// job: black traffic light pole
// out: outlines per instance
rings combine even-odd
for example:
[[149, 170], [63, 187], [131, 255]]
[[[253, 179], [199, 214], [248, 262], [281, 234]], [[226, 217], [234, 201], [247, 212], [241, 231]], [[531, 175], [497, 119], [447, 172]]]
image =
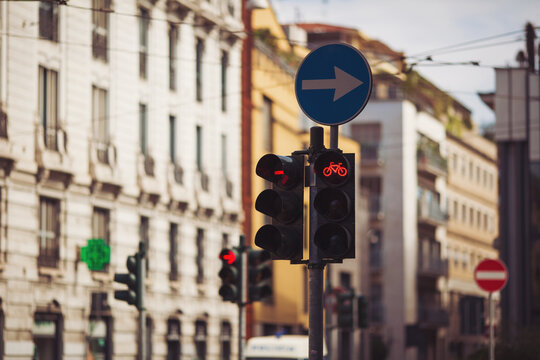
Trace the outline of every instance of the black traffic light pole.
[[[316, 211], [310, 211], [309, 236], [309, 260], [308, 264], [309, 278], [309, 360], [322, 360], [323, 358], [323, 292], [323, 279], [324, 263], [318, 247], [314, 242], [314, 236], [315, 232], [318, 227], [318, 216]], [[310, 130], [310, 150], [315, 154], [324, 148], [323, 127], [312, 127]], [[317, 193], [314, 182], [316, 178], [313, 170], [314, 162], [310, 161], [309, 181], [310, 187], [310, 204], [314, 204], [314, 198]]]
[[246, 275], [247, 271], [246, 270], [246, 258], [244, 255], [246, 249], [245, 236], [241, 234], [239, 241], [239, 248], [241, 256], [240, 269], [240, 284], [238, 292], [238, 319], [239, 323], [238, 344], [238, 360], [244, 360], [245, 337], [246, 331], [245, 315], [245, 311], [246, 301], [245, 302]]

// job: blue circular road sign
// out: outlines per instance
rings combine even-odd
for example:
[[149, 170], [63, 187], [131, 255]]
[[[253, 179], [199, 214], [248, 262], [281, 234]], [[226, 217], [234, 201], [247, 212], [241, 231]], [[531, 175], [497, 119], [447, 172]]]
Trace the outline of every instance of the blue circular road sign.
[[361, 112], [367, 103], [371, 93], [372, 83], [372, 76], [370, 67], [367, 61], [360, 51], [350, 45], [342, 43], [336, 43], [321, 46], [308, 54], [302, 62], [297, 72], [295, 82], [295, 91], [298, 102], [303, 112], [315, 122], [325, 125], [338, 125], [343, 124], [351, 120]]

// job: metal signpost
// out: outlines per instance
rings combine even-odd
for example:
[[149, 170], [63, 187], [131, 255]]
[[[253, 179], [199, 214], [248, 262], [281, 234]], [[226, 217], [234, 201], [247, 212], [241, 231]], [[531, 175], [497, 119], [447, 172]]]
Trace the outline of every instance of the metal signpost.
[[[335, 43], [322, 46], [309, 53], [302, 62], [297, 72], [295, 82], [295, 91], [298, 102], [303, 112], [311, 119], [320, 124], [330, 126], [330, 149], [340, 152], [338, 145], [338, 126], [355, 118], [365, 107], [370, 97], [372, 86], [372, 76], [370, 67], [365, 58], [356, 48], [344, 43]], [[324, 146], [322, 128], [314, 127], [311, 132], [311, 143], [308, 155], [311, 163], [309, 174], [310, 196], [309, 257], [308, 263], [309, 275], [309, 360], [323, 360], [323, 272], [325, 264], [329, 262], [341, 262], [340, 258], [351, 257], [339, 255], [335, 257], [336, 261], [325, 260], [320, 237], [315, 240], [317, 230], [322, 219], [313, 206], [317, 196], [317, 172], [316, 165], [317, 157], [326, 150]], [[354, 243], [354, 233], [351, 239]], [[354, 168], [354, 161], [350, 165]], [[352, 251], [354, 258], [354, 247]]]
[[478, 286], [483, 290], [489, 292], [488, 303], [489, 301], [489, 360], [495, 360], [494, 351], [494, 329], [493, 325], [494, 319], [494, 309], [492, 296], [493, 292], [499, 291], [506, 285], [508, 278], [508, 272], [504, 263], [501, 260], [487, 259], [479, 263], [476, 268], [474, 274], [474, 278]]

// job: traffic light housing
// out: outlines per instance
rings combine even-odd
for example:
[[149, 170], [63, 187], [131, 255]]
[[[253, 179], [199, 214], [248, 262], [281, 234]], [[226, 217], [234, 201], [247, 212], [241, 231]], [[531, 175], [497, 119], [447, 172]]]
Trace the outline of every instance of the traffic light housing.
[[265, 250], [257, 250], [249, 247], [247, 251], [248, 261], [248, 302], [260, 301], [272, 295], [273, 292], [271, 284], [272, 280], [272, 267], [271, 254]]
[[266, 154], [257, 162], [256, 174], [272, 184], [272, 188], [262, 191], [258, 196], [255, 203], [256, 210], [272, 218], [271, 224], [264, 225], [257, 232], [255, 236], [255, 244], [261, 248], [270, 252], [273, 259], [301, 260], [303, 255], [303, 206], [304, 184], [304, 155], [279, 156], [274, 154]]
[[241, 253], [235, 249], [223, 248], [218, 256], [222, 262], [222, 266], [218, 274], [222, 281], [222, 285], [219, 289], [219, 294], [224, 301], [230, 301], [234, 303], [241, 301], [240, 296], [240, 287], [242, 286], [241, 271], [242, 262]]
[[354, 300], [355, 296], [353, 290], [348, 290], [344, 292], [337, 294], [337, 322], [338, 328], [345, 328], [352, 329], [354, 324], [354, 319], [353, 315], [354, 309]]
[[135, 305], [140, 311], [143, 307], [143, 298], [145, 271], [143, 264], [143, 256], [140, 251], [134, 255], [128, 256], [126, 262], [126, 266], [128, 270], [128, 273], [115, 273], [113, 281], [127, 285], [128, 290], [115, 290], [114, 294], [114, 298], [126, 302], [131, 305]]
[[358, 327], [363, 329], [368, 328], [369, 321], [368, 320], [368, 301], [367, 297], [363, 295], [359, 295], [357, 299]]
[[355, 157], [353, 153], [344, 154], [339, 150], [326, 150], [318, 155], [314, 162], [313, 170], [315, 174], [315, 193], [313, 204], [310, 204], [311, 210], [317, 212], [317, 227], [314, 234], [314, 243], [318, 248], [321, 255], [324, 259], [338, 260], [355, 257], [355, 174], [354, 163]]

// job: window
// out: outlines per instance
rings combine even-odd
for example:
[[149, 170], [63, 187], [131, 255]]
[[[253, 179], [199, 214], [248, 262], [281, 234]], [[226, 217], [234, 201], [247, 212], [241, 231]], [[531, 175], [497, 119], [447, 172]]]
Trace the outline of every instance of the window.
[[93, 134], [94, 141], [96, 148], [98, 161], [107, 164], [109, 163], [108, 154], [109, 133], [108, 114], [108, 95], [106, 90], [93, 86], [92, 89], [92, 105], [93, 103], [92, 112]]
[[348, 272], [343, 272], [343, 271], [339, 273], [339, 286], [346, 289], [351, 289], [351, 274]]
[[111, 10], [111, 0], [94, 0], [92, 2], [94, 10], [92, 14], [92, 22], [93, 26], [92, 33], [92, 49], [94, 58], [100, 59], [106, 61], [108, 60], [108, 55], [107, 50], [108, 44], [109, 22], [109, 12], [105, 10]]
[[485, 170], [483, 170], [483, 186], [486, 187], [487, 187], [487, 171]]
[[177, 66], [176, 61], [177, 63], [177, 50], [178, 32], [178, 28], [174, 25], [170, 24], [169, 29], [169, 90], [176, 90], [177, 72], [176, 70]]
[[196, 43], [196, 100], [200, 102], [203, 100], [203, 91], [202, 87], [203, 75], [203, 62], [204, 42], [201, 38], [197, 38]]
[[272, 152], [273, 146], [273, 104], [271, 100], [267, 97], [263, 97], [262, 114], [262, 122], [261, 133], [263, 141], [263, 150], [268, 152]]
[[453, 219], [456, 220], [458, 219], [458, 204], [457, 200], [454, 200], [453, 203]]
[[168, 319], [167, 324], [167, 335], [166, 339], [167, 343], [167, 360], [180, 360], [181, 354], [182, 354], [181, 349], [181, 322], [177, 319]]
[[148, 155], [148, 148], [147, 129], [148, 131], [147, 122], [147, 107], [145, 104], [139, 103], [139, 143], [141, 154]]
[[459, 263], [460, 253], [458, 247], [455, 247], [454, 252], [454, 266], [457, 267]]
[[[94, 207], [93, 213], [92, 224], [92, 237], [95, 239], [100, 239], [104, 240], [106, 244], [110, 245], [110, 230], [109, 226], [110, 222], [110, 210], [101, 208]], [[103, 271], [108, 271], [108, 265], [104, 265]]]
[[195, 322], [195, 334], [194, 341], [196, 350], [197, 360], [206, 360], [207, 346], [206, 341], [207, 343], [207, 325], [205, 321], [199, 320]]
[[221, 164], [222, 174], [226, 179], [227, 177], [227, 170], [228, 165], [227, 161], [228, 157], [227, 148], [227, 137], [224, 133], [221, 136]]
[[360, 182], [360, 187], [363, 192], [367, 193], [368, 199], [368, 207], [369, 215], [373, 217], [377, 217], [382, 209], [381, 197], [382, 189], [382, 184], [381, 177], [375, 176], [362, 176]]
[[144, 244], [146, 252], [145, 258], [146, 260], [146, 277], [148, 277], [149, 269], [149, 249], [150, 251], [149, 242], [149, 218], [145, 216], [141, 216], [140, 219], [139, 240]]
[[489, 189], [492, 190], [493, 190], [494, 186], [494, 177], [492, 173], [490, 173], [489, 176]]
[[152, 359], [153, 350], [152, 346], [153, 326], [153, 321], [151, 317], [147, 316], [146, 319], [146, 352], [147, 354], [146, 359]]
[[474, 224], [474, 211], [472, 207], [470, 207], [469, 210], [469, 223], [472, 227]]
[[452, 166], [454, 171], [457, 171], [457, 164], [458, 158], [457, 160], [457, 155], [455, 152], [452, 156]]
[[221, 55], [221, 108], [224, 113], [227, 109], [227, 71], [229, 59], [228, 57], [228, 53], [224, 50]]
[[352, 133], [352, 137], [360, 143], [361, 147], [361, 161], [363, 162], [376, 161], [380, 159], [381, 123], [366, 123], [364, 124], [353, 124], [351, 128]]
[[221, 327], [221, 360], [230, 360], [231, 358], [231, 346], [232, 334], [231, 325], [230, 323], [225, 321], [226, 322], [222, 322]]
[[203, 137], [202, 131], [202, 127], [198, 125], [197, 127], [196, 125], [196, 162], [197, 170], [202, 173], [203, 169], [202, 160], [203, 156], [202, 151], [203, 151], [202, 146], [202, 135]]
[[484, 218], [483, 227], [486, 232], [488, 229], [488, 216], [486, 212], [483, 216]]
[[43, 197], [40, 200], [40, 226], [39, 237], [40, 247], [38, 262], [39, 266], [57, 267], [60, 256], [59, 251], [60, 224], [59, 220], [60, 212], [59, 200]]
[[204, 279], [204, 240], [205, 234], [204, 230], [199, 228], [197, 229], [196, 244], [196, 251], [197, 249], [196, 258], [197, 276], [196, 280], [198, 284], [203, 283]]
[[170, 277], [169, 275], [170, 280], [178, 280], [178, 225], [174, 223], [170, 223], [169, 235], [170, 251], [169, 255], [170, 265]]
[[465, 157], [464, 155], [461, 159], [461, 175], [464, 176], [466, 175], [466, 162]]
[[478, 210], [477, 209], [476, 216], [477, 221], [476, 225], [479, 229], [481, 226], [482, 219], [481, 212]]
[[476, 181], [479, 185], [480, 181], [480, 177], [481, 177], [480, 175], [481, 171], [479, 166], [476, 166]]
[[91, 294], [91, 314], [90, 312], [87, 334], [87, 347], [86, 349], [88, 358], [91, 358], [97, 360], [112, 360], [112, 343], [113, 339], [112, 331], [113, 327], [110, 307], [107, 302], [107, 293], [99, 292], [95, 292]]
[[397, 87], [392, 85], [388, 87], [388, 99], [396, 99], [397, 97]]
[[170, 115], [169, 118], [169, 154], [171, 163], [176, 164], [176, 120], [175, 116]]
[[58, 76], [56, 71], [40, 66], [39, 69], [39, 105], [40, 121], [43, 128], [44, 143], [45, 147], [51, 150], [58, 150], [57, 138], [58, 128], [58, 120], [57, 116], [58, 106]]
[[149, 14], [148, 10], [140, 8], [139, 27], [139, 74], [141, 78], [146, 79], [147, 76], [148, 43], [149, 19]]
[[34, 316], [34, 320], [32, 332], [34, 344], [34, 359], [45, 360], [54, 360], [61, 359], [63, 356], [62, 352], [63, 346], [62, 342], [63, 322], [62, 315], [57, 313], [40, 312], [36, 312]]
[[466, 222], [467, 212], [467, 208], [465, 204], [462, 204], [462, 222], [464, 223]]
[[39, 34], [40, 38], [50, 40], [57, 42], [58, 40], [58, 26], [59, 8], [58, 3], [50, 1], [40, 1], [39, 8]]
[[469, 163], [469, 177], [472, 181], [473, 177], [473, 163], [471, 160]]

